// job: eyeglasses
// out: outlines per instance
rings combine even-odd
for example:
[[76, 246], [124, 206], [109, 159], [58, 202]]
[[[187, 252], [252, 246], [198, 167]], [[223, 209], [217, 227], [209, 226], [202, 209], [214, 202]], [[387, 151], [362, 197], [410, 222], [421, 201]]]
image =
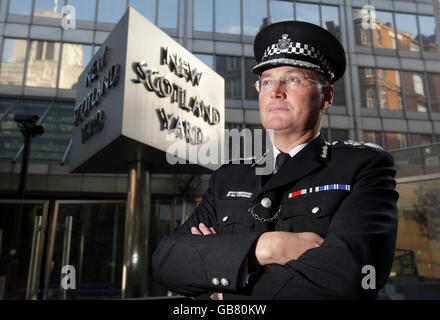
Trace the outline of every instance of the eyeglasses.
[[301, 77], [294, 75], [287, 77], [283, 79], [273, 79], [269, 78], [259, 79], [255, 82], [255, 88], [258, 93], [265, 92], [269, 91], [273, 89], [276, 81], [280, 81], [281, 84], [284, 88], [295, 89], [312, 86], [314, 84], [321, 86], [326, 85], [321, 82], [317, 80], [304, 77]]

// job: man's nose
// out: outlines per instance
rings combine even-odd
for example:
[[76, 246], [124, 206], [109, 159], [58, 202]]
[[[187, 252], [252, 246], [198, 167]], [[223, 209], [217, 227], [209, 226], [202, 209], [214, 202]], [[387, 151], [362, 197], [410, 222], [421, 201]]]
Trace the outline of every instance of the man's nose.
[[285, 84], [283, 80], [275, 80], [274, 83], [273, 87], [271, 91], [271, 97], [274, 98], [285, 98], [286, 95], [285, 90]]

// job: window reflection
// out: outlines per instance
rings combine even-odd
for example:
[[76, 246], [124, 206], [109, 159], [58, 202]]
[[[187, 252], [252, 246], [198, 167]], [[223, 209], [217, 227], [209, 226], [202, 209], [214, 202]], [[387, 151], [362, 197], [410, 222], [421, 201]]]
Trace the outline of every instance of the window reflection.
[[214, 68], [213, 65], [213, 56], [208, 54], [194, 54], [194, 55], [209, 67], [212, 69]]
[[392, 13], [388, 12], [380, 11], [376, 11], [375, 23], [373, 31], [373, 41], [374, 47], [379, 48], [392, 49], [396, 49], [396, 41], [395, 32], [393, 24], [393, 18]]
[[156, 7], [156, 0], [130, 0], [129, 5], [135, 9], [150, 21], [150, 22], [155, 23]]
[[384, 110], [402, 110], [402, 102], [401, 85], [399, 72], [397, 70], [385, 69], [377, 69], [377, 75], [379, 91], [380, 108]]
[[9, 3], [9, 13], [11, 14], [30, 15], [31, 13], [32, 4], [32, 0], [10, 0]]
[[220, 56], [216, 56], [216, 70], [225, 80], [226, 99], [241, 99], [241, 65], [240, 58], [238, 57]]
[[194, 30], [201, 31], [212, 32], [213, 30], [212, 13], [213, 15], [213, 0], [194, 0]]
[[405, 96], [406, 106], [407, 110], [412, 111], [423, 112], [427, 112], [427, 105], [425, 93], [423, 75], [422, 73], [403, 71], [402, 74]]
[[372, 109], [377, 109], [377, 103], [376, 86], [375, 69], [366, 67], [360, 67], [359, 70], [359, 81], [361, 96], [361, 103], [363, 108]]
[[32, 143], [31, 155], [32, 159], [58, 161], [62, 158], [65, 151], [73, 130], [73, 105], [70, 103], [54, 103], [42, 123], [45, 130], [44, 134]]
[[339, 16], [338, 7], [334, 6], [330, 6], [322, 5], [321, 8], [322, 23], [322, 27], [326, 29], [339, 39], [341, 39], [340, 31], [340, 27]]
[[311, 23], [318, 25], [320, 25], [319, 10], [319, 6], [314, 4], [296, 3], [296, 20], [303, 21]]
[[117, 23], [124, 13], [125, 13], [126, 9], [126, 0], [114, 0], [110, 1], [99, 1], [98, 14], [98, 22], [113, 23]]
[[220, 1], [216, 1], [216, 19], [215, 32], [221, 33], [240, 34], [241, 30], [240, 25], [240, 11], [241, 13], [240, 4], [240, 0], [224, 0]]
[[255, 59], [251, 58], [246, 58], [245, 61], [245, 99], [250, 100], [258, 100], [258, 94], [256, 91], [254, 86], [255, 82], [258, 78], [256, 74], [252, 72], [252, 68], [256, 65]]
[[264, 19], [267, 18], [267, 0], [243, 0], [243, 34], [252, 36], [257, 34], [257, 32], [261, 29], [264, 24]]
[[415, 146], [428, 144], [432, 143], [432, 135], [430, 134], [424, 134], [412, 133], [410, 134], [411, 142], [411, 146]]
[[404, 148], [408, 146], [407, 142], [407, 138], [405, 133], [387, 132], [385, 132], [385, 146], [387, 150], [390, 150]]
[[334, 86], [334, 94], [333, 105], [338, 106], [344, 106], [346, 105], [345, 98], [345, 92], [344, 79], [342, 78], [333, 84]]
[[[399, 183], [396, 189], [400, 195], [398, 203], [399, 221], [398, 231], [396, 245], [396, 253], [400, 251], [406, 253], [406, 259], [401, 259], [397, 260], [397, 253], [392, 269], [397, 275], [402, 277], [400, 281], [394, 282], [399, 285], [398, 292], [402, 293], [402, 299], [424, 299], [438, 297], [439, 290], [438, 283], [440, 276], [439, 262], [440, 264], [439, 252], [440, 228], [438, 211], [439, 205], [438, 191], [440, 188], [440, 179], [413, 182], [407, 183]], [[438, 163], [439, 159], [438, 156], [430, 158]]]
[[[43, 101], [21, 100], [15, 106], [7, 116], [0, 124], [0, 158], [6, 159], [10, 160], [14, 158], [19, 149], [23, 144], [23, 137], [14, 119], [15, 114], [28, 114], [37, 115], [41, 117], [44, 113], [49, 105], [49, 101]], [[2, 99], [0, 102], [0, 106], [5, 107]]]
[[270, 14], [272, 18], [274, 23], [282, 21], [293, 20], [294, 18], [293, 14], [294, 10], [292, 1], [285, 1], [271, 0], [269, 4], [270, 6]]
[[95, 17], [96, 5], [96, 1], [94, 0], [68, 0], [67, 4], [75, 7], [75, 12], [76, 18], [77, 20], [90, 21], [94, 21]]
[[158, 25], [159, 27], [176, 29], [177, 27], [178, 13], [178, 0], [161, 0], [160, 2], [159, 0], [158, 17]]
[[0, 84], [9, 85], [22, 85], [24, 71], [24, 67], [26, 55], [27, 44], [27, 40], [17, 39], [4, 39], [3, 49], [0, 70]]
[[382, 146], [382, 141], [381, 132], [379, 131], [364, 131], [363, 136], [363, 141], [365, 142], [369, 142], [374, 143], [378, 145]]
[[428, 73], [427, 76], [428, 79], [429, 97], [432, 112], [440, 112], [440, 74]]
[[330, 128], [331, 140], [332, 141], [344, 140], [348, 140], [349, 139], [349, 135], [348, 130], [344, 129], [336, 129]]
[[399, 46], [401, 50], [416, 51], [420, 51], [419, 43], [418, 38], [418, 31], [416, 17], [415, 15], [409, 14], [395, 13], [396, 22], [397, 34], [399, 42]]
[[60, 19], [62, 18], [61, 9], [63, 5], [57, 1], [49, 0], [35, 0], [34, 16]]
[[435, 18], [432, 16], [419, 16], [420, 32], [420, 36], [423, 49], [425, 52], [429, 52], [438, 53], [438, 46], [436, 42], [436, 31]]
[[355, 30], [355, 34], [356, 44], [362, 46], [371, 47], [372, 42], [371, 37], [371, 30], [369, 29], [364, 29], [362, 25], [363, 18], [362, 11], [361, 9], [353, 9], [353, 21]]
[[60, 50], [60, 43], [56, 42], [35, 40], [31, 42], [26, 75], [26, 86], [55, 88], [56, 86], [57, 73]]
[[85, 68], [90, 61], [92, 56], [92, 46], [88, 45], [69, 43], [64, 43], [63, 47], [60, 73], [59, 88], [64, 89], [74, 89], [77, 84], [78, 78]]

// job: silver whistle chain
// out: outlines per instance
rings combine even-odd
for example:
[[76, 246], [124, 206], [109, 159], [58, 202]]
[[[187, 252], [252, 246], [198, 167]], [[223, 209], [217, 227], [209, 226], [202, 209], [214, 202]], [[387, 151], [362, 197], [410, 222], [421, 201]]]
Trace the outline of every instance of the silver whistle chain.
[[272, 217], [268, 218], [263, 218], [258, 215], [259, 214], [254, 213], [254, 208], [257, 206], [254, 206], [248, 209], [248, 210], [251, 214], [255, 220], [266, 223], [271, 222], [277, 218], [281, 210], [281, 207], [283, 206], [280, 205], [277, 211]]

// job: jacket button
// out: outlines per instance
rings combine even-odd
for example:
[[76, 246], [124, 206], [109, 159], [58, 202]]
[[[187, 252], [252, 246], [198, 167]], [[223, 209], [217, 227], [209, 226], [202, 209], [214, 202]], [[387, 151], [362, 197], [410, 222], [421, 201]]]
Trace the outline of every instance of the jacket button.
[[212, 278], [212, 284], [216, 286], [218, 286], [220, 284], [220, 280], [219, 279], [215, 277], [216, 278]]
[[319, 212], [320, 210], [320, 208], [319, 207], [315, 207], [312, 209], [312, 213], [315, 214]]
[[270, 208], [272, 204], [270, 199], [266, 197], [261, 200], [261, 205], [265, 208]]
[[224, 222], [228, 221], [229, 217], [230, 216], [224, 216], [222, 219], [223, 223]]
[[222, 286], [226, 287], [227, 286], [229, 285], [229, 280], [225, 278], [222, 278], [221, 281]]

